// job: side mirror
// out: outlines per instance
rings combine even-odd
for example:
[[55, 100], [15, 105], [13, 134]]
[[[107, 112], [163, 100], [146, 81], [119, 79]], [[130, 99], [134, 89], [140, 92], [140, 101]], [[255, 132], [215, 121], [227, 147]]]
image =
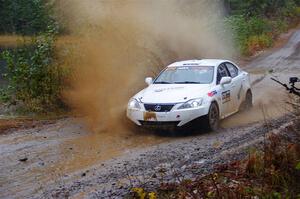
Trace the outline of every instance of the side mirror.
[[221, 85], [230, 84], [232, 82], [232, 78], [230, 77], [222, 77], [221, 81], [220, 82]]
[[147, 85], [151, 85], [153, 82], [153, 78], [151, 77], [147, 77], [146, 79], [145, 77], [145, 82]]

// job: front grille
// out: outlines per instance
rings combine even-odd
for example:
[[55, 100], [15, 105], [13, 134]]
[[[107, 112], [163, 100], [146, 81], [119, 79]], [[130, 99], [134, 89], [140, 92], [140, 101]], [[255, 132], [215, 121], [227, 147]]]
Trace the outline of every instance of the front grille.
[[174, 106], [174, 104], [144, 104], [144, 106], [147, 111], [156, 112], [170, 112], [171, 110]]

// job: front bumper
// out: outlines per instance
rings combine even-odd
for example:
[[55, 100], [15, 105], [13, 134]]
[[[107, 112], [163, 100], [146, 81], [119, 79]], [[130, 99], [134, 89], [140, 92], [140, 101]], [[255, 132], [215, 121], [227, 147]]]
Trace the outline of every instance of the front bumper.
[[179, 110], [175, 109], [170, 111], [171, 112], [151, 112], [147, 111], [144, 109], [136, 110], [138, 109], [127, 109], [127, 117], [135, 123], [140, 126], [151, 124], [152, 125], [156, 125], [158, 126], [166, 124], [166, 125], [171, 124], [180, 127], [202, 116], [207, 115], [209, 110], [209, 106], [204, 106], [206, 105], [191, 109], [183, 109]]

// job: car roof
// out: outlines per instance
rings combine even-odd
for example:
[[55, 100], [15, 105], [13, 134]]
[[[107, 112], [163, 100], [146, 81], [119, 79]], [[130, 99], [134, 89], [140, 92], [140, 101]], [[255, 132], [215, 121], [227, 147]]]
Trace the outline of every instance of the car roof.
[[200, 60], [188, 60], [176, 62], [169, 65], [166, 67], [174, 67], [191, 66], [214, 66], [216, 67], [220, 65], [221, 63], [226, 62], [231, 62], [227, 60], [217, 59], [202, 59]]

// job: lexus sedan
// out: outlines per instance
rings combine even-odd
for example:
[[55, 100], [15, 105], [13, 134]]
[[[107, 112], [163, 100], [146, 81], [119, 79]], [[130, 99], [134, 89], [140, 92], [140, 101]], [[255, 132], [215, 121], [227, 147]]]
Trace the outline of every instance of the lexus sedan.
[[217, 130], [219, 125], [220, 120], [230, 116], [242, 109], [249, 109], [252, 105], [252, 95], [249, 74], [241, 69], [231, 61], [215, 59], [204, 59], [202, 60], [190, 60], [177, 62], [168, 66], [155, 78], [147, 77], [145, 81], [149, 87], [142, 90], [131, 98], [128, 103], [127, 110], [127, 117], [138, 126], [153, 126], [158, 127], [166, 125], [181, 127], [193, 122], [201, 120], [201, 124], [205, 128], [212, 130]]

